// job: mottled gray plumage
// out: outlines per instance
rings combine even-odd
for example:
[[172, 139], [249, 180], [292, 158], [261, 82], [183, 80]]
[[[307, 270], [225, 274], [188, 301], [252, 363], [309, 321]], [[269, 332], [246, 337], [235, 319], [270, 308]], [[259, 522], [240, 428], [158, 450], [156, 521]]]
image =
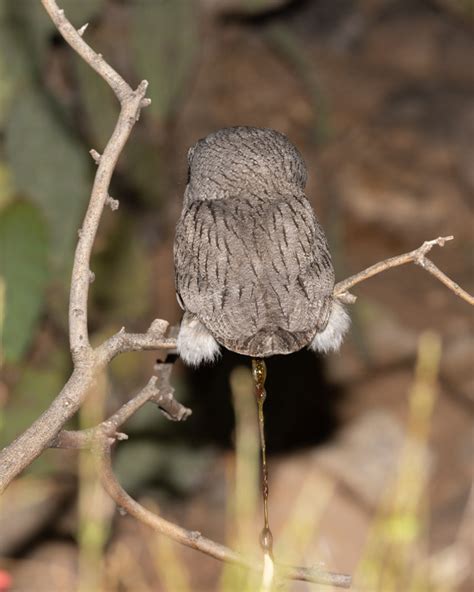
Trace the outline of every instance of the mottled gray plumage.
[[347, 316], [340, 304], [333, 300], [334, 272], [325, 236], [304, 193], [307, 175], [305, 165], [299, 153], [283, 134], [270, 129], [238, 127], [219, 130], [200, 141], [188, 151], [189, 178], [185, 193], [182, 213], [177, 227], [174, 252], [178, 300], [185, 312], [178, 339], [178, 350], [185, 361], [193, 365], [215, 358], [220, 344], [233, 351], [255, 357], [292, 353], [306, 346], [325, 351], [338, 347], [348, 324]]

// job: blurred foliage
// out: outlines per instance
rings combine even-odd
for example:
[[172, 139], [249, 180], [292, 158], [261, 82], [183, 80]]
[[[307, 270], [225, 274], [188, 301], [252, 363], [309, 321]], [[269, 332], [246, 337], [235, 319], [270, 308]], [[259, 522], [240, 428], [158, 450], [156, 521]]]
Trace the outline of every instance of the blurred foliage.
[[[81, 60], [77, 62], [76, 69], [82, 101], [87, 123], [87, 132], [92, 144], [96, 146], [101, 150], [106, 145], [116, 123], [119, 111], [119, 105], [115, 96], [110, 88], [98, 74], [90, 68], [90, 66]], [[95, 43], [93, 47], [98, 47]]]
[[2, 339], [3, 358], [7, 361], [17, 361], [23, 354], [30, 340], [33, 327], [37, 320], [41, 311], [44, 291], [47, 278], [47, 245], [46, 228], [40, 212], [35, 206], [22, 202], [15, 202], [4, 208], [0, 215], [0, 273], [6, 286], [5, 305], [5, 318]]
[[[62, 388], [70, 364], [68, 353], [58, 348], [49, 352], [44, 362], [29, 366], [23, 370], [13, 390], [10, 404], [8, 408], [8, 418], [0, 432], [0, 448], [12, 441], [15, 436], [30, 425], [40, 414], [44, 410], [54, 394]], [[33, 466], [33, 470], [38, 469], [38, 463], [44, 458], [44, 454]]]
[[150, 483], [153, 475], [160, 475], [159, 484], [174, 492], [175, 495], [184, 496], [195, 490], [202, 481], [205, 470], [214, 459], [216, 455], [209, 449], [193, 450], [189, 447], [147, 440], [135, 440], [119, 448], [115, 465], [115, 471], [121, 483], [126, 490], [133, 492]]
[[0, 161], [0, 211], [14, 196], [15, 190], [9, 169], [4, 162]]
[[51, 252], [53, 268], [60, 269], [65, 265], [70, 265], [79, 227], [90, 190], [89, 162], [85, 153], [71, 135], [54, 114], [45, 97], [29, 92], [18, 97], [10, 112], [6, 132], [6, 152], [18, 190], [24, 195], [28, 196], [40, 207], [48, 221], [52, 246]]
[[269, 43], [295, 73], [303, 85], [306, 93], [312, 105], [313, 120], [310, 131], [312, 141], [316, 144], [324, 145], [330, 140], [333, 133], [331, 128], [329, 108], [314, 68], [311, 67], [311, 63], [303, 45], [297, 35], [284, 23], [270, 25], [265, 32], [266, 39]]
[[118, 321], [122, 324], [132, 324], [146, 317], [149, 312], [150, 300], [150, 287], [152, 275], [148, 256], [143, 243], [133, 238], [137, 235], [136, 227], [123, 217], [118, 217], [117, 223], [113, 231], [109, 233], [109, 239], [103, 251], [97, 254], [92, 261], [96, 276], [101, 279], [97, 283], [94, 298], [98, 315], [103, 323]]
[[410, 409], [407, 430], [407, 436], [398, 467], [391, 485], [378, 509], [378, 514], [372, 524], [365, 552], [358, 569], [357, 584], [363, 590], [379, 590], [385, 592], [396, 592], [402, 589], [412, 592], [434, 591], [449, 589], [430, 582], [430, 573], [422, 556], [425, 545], [423, 541], [427, 531], [428, 503], [426, 489], [429, 472], [428, 450], [433, 411], [438, 393], [438, 377], [441, 349], [441, 343], [439, 335], [432, 333], [424, 333], [419, 340], [417, 365], [413, 384], [409, 395]]
[[137, 68], [137, 72], [140, 77], [148, 80], [150, 84], [148, 95], [152, 100], [150, 111], [160, 122], [176, 110], [184, 88], [190, 74], [197, 46], [197, 20], [196, 5], [186, 0], [163, 0], [159, 2], [136, 2], [131, 4], [130, 8], [132, 16], [131, 59]]

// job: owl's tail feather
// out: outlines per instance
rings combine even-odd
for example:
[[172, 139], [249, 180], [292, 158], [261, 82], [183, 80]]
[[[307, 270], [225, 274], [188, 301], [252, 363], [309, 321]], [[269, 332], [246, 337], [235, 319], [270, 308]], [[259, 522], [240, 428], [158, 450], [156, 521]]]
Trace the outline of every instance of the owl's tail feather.
[[253, 357], [261, 358], [279, 354], [289, 354], [297, 351], [309, 343], [312, 335], [307, 332], [291, 332], [279, 327], [278, 328], [262, 329], [250, 337], [237, 343], [224, 344], [233, 351]]
[[[291, 332], [280, 327], [261, 329], [253, 335], [245, 338], [235, 339], [219, 338], [220, 342], [229, 350], [255, 358], [262, 358], [278, 354], [289, 354], [308, 346], [311, 350], [325, 353], [338, 350], [350, 325], [350, 319], [342, 304], [334, 300], [326, 327], [314, 335], [314, 331]], [[189, 365], [196, 367], [204, 363], [211, 363], [218, 359], [221, 354], [219, 344], [213, 336], [194, 314], [185, 312], [177, 338], [177, 350], [184, 362]]]

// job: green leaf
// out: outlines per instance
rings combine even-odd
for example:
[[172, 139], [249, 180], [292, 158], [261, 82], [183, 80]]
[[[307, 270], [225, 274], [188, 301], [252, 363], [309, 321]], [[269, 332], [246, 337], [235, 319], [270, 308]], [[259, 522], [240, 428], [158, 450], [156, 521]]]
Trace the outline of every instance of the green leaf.
[[5, 303], [2, 348], [4, 359], [13, 362], [19, 360], [30, 342], [43, 305], [44, 292], [48, 269], [47, 262], [47, 232], [43, 219], [35, 206], [22, 202], [16, 202], [6, 207], [0, 214], [0, 274], [5, 284]]
[[152, 114], [161, 119], [167, 116], [176, 109], [178, 100], [182, 94], [191, 72], [197, 45], [197, 17], [194, 4], [188, 0], [157, 0], [152, 2], [134, 2], [129, 6], [132, 13], [131, 45], [132, 49], [132, 62], [136, 64], [140, 78], [148, 79], [150, 85], [147, 95], [153, 100], [150, 109]]
[[52, 250], [52, 263], [55, 271], [63, 271], [65, 264], [71, 263], [73, 248], [77, 239], [77, 234], [90, 193], [90, 165], [88, 157], [83, 147], [62, 123], [50, 104], [42, 94], [32, 91], [20, 95], [12, 109], [6, 129], [6, 154], [11, 167], [15, 185], [20, 192], [35, 202], [41, 209], [49, 224]]

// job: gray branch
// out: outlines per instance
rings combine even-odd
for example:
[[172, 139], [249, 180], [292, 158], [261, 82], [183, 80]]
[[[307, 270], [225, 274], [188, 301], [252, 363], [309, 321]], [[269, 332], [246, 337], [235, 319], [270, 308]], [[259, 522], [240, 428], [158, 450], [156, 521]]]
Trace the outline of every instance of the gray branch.
[[91, 348], [88, 330], [88, 297], [90, 281], [90, 257], [103, 210], [108, 199], [110, 181], [118, 159], [140, 114], [141, 109], [151, 103], [145, 96], [148, 82], [142, 81], [136, 90], [132, 89], [114, 69], [82, 39], [81, 35], [67, 19], [54, 0], [42, 0], [43, 5], [54, 23], [67, 42], [111, 87], [120, 103], [120, 114], [112, 135], [101, 156], [94, 149], [91, 153], [98, 165], [88, 207], [80, 233], [75, 253], [70, 292], [69, 317], [70, 347], [74, 368], [72, 375], [50, 406], [23, 434], [0, 452], [0, 494], [14, 478], [33, 462], [58, 435], [63, 426], [79, 409], [98, 377], [105, 369], [108, 362], [119, 353], [147, 349], [171, 349], [175, 347], [174, 340], [165, 337], [168, 324], [164, 321], [155, 321], [146, 334], [129, 334], [123, 331], [112, 337], [96, 349]]

